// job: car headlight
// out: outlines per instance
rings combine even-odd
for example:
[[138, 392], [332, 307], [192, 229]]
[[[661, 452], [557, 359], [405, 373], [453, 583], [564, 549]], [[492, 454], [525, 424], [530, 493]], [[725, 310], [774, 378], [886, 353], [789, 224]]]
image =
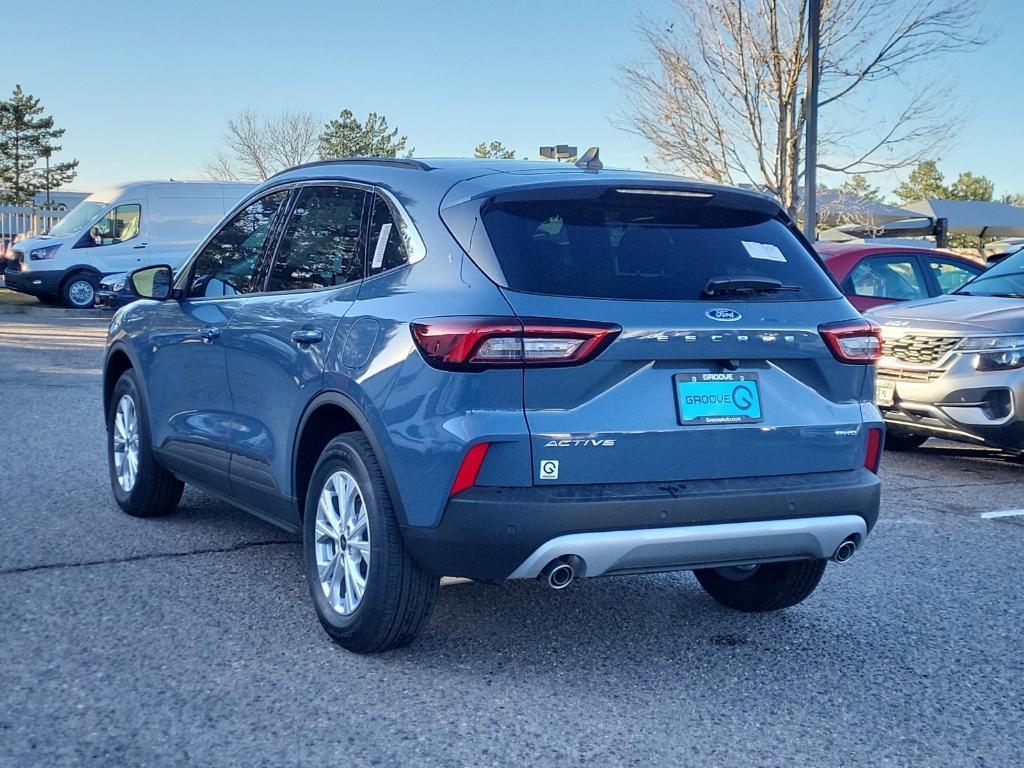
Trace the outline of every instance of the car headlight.
[[29, 260], [44, 260], [53, 258], [56, 252], [61, 246], [61, 244], [57, 244], [31, 250], [29, 253]]
[[126, 285], [126, 278], [118, 278], [109, 282], [105, 281], [101, 282], [101, 287], [106, 290], [116, 293], [122, 291]]
[[984, 353], [979, 355], [976, 364], [976, 369], [980, 371], [993, 371], [1017, 369], [1024, 366], [1024, 349], [1006, 350], [995, 352]]
[[959, 346], [959, 351], [975, 351], [979, 353], [975, 363], [976, 369], [980, 371], [990, 371], [1009, 370], [1024, 367], [1024, 336], [1018, 335], [1006, 335], [1004, 336], [972, 337], [964, 339]]

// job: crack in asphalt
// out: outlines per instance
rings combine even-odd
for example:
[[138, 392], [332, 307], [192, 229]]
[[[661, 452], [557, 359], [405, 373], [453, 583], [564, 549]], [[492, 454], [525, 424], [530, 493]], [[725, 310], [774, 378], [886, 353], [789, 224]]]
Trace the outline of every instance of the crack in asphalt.
[[229, 547], [209, 548], [170, 553], [152, 553], [87, 561], [54, 563], [24, 566], [6, 569], [0, 569], [0, 576], [28, 573], [39, 571], [43, 571], [126, 563], [149, 560], [186, 557], [201, 555], [237, 552], [253, 548], [280, 545], [296, 546], [299, 542], [283, 540], [266, 540], [268, 541], [244, 542]]

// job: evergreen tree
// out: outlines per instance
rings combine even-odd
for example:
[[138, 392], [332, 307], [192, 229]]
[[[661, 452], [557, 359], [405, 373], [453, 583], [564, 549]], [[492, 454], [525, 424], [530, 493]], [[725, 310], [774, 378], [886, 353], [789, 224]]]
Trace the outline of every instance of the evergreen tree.
[[55, 143], [65, 134], [65, 129], [55, 128], [52, 116], [45, 115], [39, 99], [23, 92], [20, 85], [16, 85], [10, 100], [0, 101], [0, 200], [16, 204], [28, 203], [38, 191], [56, 189], [74, 179], [79, 161], [75, 160], [49, 165], [49, 170], [39, 164], [61, 150], [61, 146]]
[[[326, 125], [319, 141], [319, 152], [322, 159], [338, 157], [396, 157], [406, 149], [407, 136], [399, 134], [398, 128], [390, 130], [385, 117], [374, 112], [370, 112], [365, 122], [358, 121], [350, 110], [346, 109], [340, 112], [338, 119], [332, 120]], [[410, 148], [405, 157], [411, 157], [414, 150]]]
[[878, 187], [871, 186], [864, 175], [857, 174], [853, 176], [841, 185], [839, 191], [845, 196], [850, 196], [866, 200], [881, 202], [880, 191]]
[[515, 150], [506, 149], [501, 141], [493, 141], [488, 144], [483, 142], [474, 149], [474, 157], [479, 158], [502, 159], [514, 159], [515, 155]]
[[972, 172], [967, 171], [961, 173], [958, 178], [949, 189], [950, 197], [959, 200], [971, 200], [992, 201], [994, 190], [994, 183], [985, 176], [975, 176]]
[[925, 160], [918, 164], [911, 173], [907, 180], [895, 190], [895, 194], [902, 203], [910, 203], [922, 200], [935, 199], [946, 199], [950, 197], [950, 192], [943, 182], [943, 174], [939, 171], [935, 160]]

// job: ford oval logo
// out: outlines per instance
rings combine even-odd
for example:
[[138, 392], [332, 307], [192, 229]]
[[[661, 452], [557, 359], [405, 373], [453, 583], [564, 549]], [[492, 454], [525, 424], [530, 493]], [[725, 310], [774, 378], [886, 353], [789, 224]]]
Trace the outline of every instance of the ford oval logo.
[[707, 310], [705, 314], [710, 319], [718, 321], [726, 322], [739, 321], [743, 316], [738, 312], [732, 309], [726, 308], [716, 308]]

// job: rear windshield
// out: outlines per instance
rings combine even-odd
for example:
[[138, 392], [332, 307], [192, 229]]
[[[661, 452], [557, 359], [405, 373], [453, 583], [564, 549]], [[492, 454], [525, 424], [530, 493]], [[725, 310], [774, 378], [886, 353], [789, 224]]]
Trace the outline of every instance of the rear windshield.
[[698, 300], [711, 279], [767, 278], [794, 289], [748, 296], [759, 301], [830, 299], [840, 294], [819, 265], [783, 223], [764, 211], [745, 210], [734, 205], [717, 204], [710, 199], [658, 194], [623, 193], [611, 190], [599, 197], [493, 201], [483, 209], [483, 222], [508, 289], [550, 295], [639, 300]]

